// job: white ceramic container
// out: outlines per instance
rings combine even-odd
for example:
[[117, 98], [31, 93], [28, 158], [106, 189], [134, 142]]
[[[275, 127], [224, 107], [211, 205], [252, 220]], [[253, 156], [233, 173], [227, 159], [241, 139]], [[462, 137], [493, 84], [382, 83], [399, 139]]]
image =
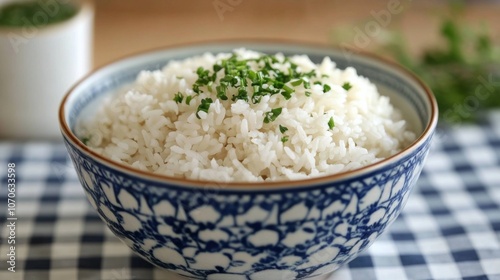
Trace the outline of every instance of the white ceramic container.
[[[18, 27], [10, 28], [0, 26], [0, 139], [20, 139], [24, 140], [45, 139], [55, 139], [60, 136], [57, 118], [57, 111], [60, 100], [66, 92], [76, 81], [84, 76], [92, 68], [92, 51], [93, 7], [89, 2], [85, 1], [77, 3], [80, 7], [78, 13], [70, 19], [60, 22], [43, 26], [43, 22], [49, 17], [54, 15], [58, 8], [57, 2], [49, 0], [39, 1], [45, 13], [38, 13], [29, 21], [42, 23], [42, 26], [32, 27]], [[0, 7], [7, 2], [0, 2]]]

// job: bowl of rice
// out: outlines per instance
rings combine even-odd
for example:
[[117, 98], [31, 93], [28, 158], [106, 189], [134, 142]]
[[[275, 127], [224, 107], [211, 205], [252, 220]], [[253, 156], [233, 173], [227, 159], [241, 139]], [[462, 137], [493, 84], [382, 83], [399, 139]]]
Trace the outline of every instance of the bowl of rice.
[[432, 93], [420, 80], [402, 67], [372, 56], [324, 46], [269, 42], [219, 42], [190, 45], [154, 51], [122, 59], [96, 70], [72, 88], [62, 101], [59, 113], [62, 136], [89, 202], [114, 234], [136, 253], [154, 265], [193, 279], [302, 279], [332, 272], [351, 260], [371, 245], [398, 216], [421, 172], [437, 122], [437, 105]]

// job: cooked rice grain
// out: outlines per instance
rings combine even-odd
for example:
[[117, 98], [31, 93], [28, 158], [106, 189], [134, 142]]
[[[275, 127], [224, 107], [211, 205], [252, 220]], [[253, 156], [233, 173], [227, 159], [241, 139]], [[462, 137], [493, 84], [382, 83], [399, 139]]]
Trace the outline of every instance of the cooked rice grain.
[[[395, 154], [414, 140], [416, 136], [408, 128], [399, 111], [392, 106], [388, 97], [381, 96], [374, 85], [368, 79], [358, 75], [354, 68], [340, 69], [326, 56], [320, 65], [316, 65], [306, 56], [294, 56], [289, 59], [299, 66], [301, 72], [316, 71], [316, 79], [332, 88], [324, 94], [322, 86], [311, 83], [311, 95], [307, 98], [303, 86], [296, 87], [295, 92], [289, 100], [278, 94], [263, 97], [260, 103], [255, 104], [241, 100], [220, 100], [213, 94], [205, 92], [197, 96], [193, 91], [193, 84], [197, 79], [196, 69], [201, 66], [207, 69], [212, 69], [213, 64], [229, 57], [229, 53], [215, 55], [207, 54], [179, 61], [172, 61], [162, 70], [141, 72], [134, 84], [108, 98], [94, 117], [79, 124], [78, 135], [90, 139], [87, 144], [96, 152], [115, 161], [160, 174], [197, 180], [232, 181], [294, 180], [337, 173], [359, 168]], [[281, 106], [283, 111], [274, 122], [264, 123], [264, 113]], [[209, 97], [214, 100], [207, 113], [201, 112], [196, 116], [197, 109], [202, 99]], [[243, 49], [233, 51], [242, 59], [259, 57], [259, 53]], [[174, 101], [174, 96], [179, 92], [194, 97], [188, 106], [185, 101], [179, 104]], [[353, 87], [347, 91], [341, 86], [347, 82]], [[328, 124], [331, 117], [336, 125], [330, 130]], [[279, 125], [289, 128], [285, 133], [280, 132]], [[286, 65], [278, 63], [275, 67], [286, 69]], [[277, 54], [278, 59], [283, 62], [283, 55]], [[281, 141], [284, 136], [288, 137], [288, 141]]]

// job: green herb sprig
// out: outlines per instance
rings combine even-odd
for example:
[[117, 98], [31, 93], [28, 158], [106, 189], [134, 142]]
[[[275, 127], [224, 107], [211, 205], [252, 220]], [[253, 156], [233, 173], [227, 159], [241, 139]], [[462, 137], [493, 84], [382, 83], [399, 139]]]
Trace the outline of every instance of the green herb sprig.
[[404, 65], [416, 73], [432, 90], [437, 100], [442, 120], [446, 123], [472, 122], [477, 120], [481, 112], [487, 109], [500, 108], [500, 84], [494, 81], [500, 81], [500, 51], [486, 29], [479, 30], [472, 28], [461, 20], [462, 8], [455, 7], [452, 15], [443, 19], [439, 31], [446, 45], [432, 47], [424, 50], [421, 56], [415, 58], [411, 55], [400, 33], [392, 31], [392, 39], [381, 47], [380, 51], [391, 55]]

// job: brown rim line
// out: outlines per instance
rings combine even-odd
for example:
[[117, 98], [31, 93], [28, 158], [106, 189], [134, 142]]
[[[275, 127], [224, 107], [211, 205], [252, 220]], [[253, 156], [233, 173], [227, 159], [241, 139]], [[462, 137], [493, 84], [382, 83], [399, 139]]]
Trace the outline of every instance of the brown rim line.
[[[74, 1], [78, 6], [78, 10], [76, 14], [72, 17], [62, 21], [46, 25], [30, 27], [37, 29], [37, 33], [36, 33], [35, 37], [41, 34], [46, 33], [57, 31], [57, 29], [63, 28], [77, 20], [88, 15], [93, 17], [94, 9], [94, 4], [92, 0], [80, 0]], [[0, 25], [0, 34], [6, 34], [23, 32], [24, 27], [6, 27]]]
[[389, 66], [403, 74], [418, 85], [425, 93], [431, 109], [430, 118], [424, 130], [414, 142], [396, 154], [375, 163], [353, 170], [314, 178], [288, 181], [242, 182], [238, 181], [226, 182], [187, 179], [168, 176], [140, 170], [124, 164], [113, 161], [96, 153], [82, 143], [70, 129], [65, 118], [65, 106], [68, 99], [82, 83], [97, 72], [113, 64], [125, 59], [157, 52], [178, 49], [186, 47], [209, 45], [242, 43], [253, 44], [284, 44], [307, 48], [323, 49], [327, 51], [336, 51], [347, 50], [338, 46], [332, 47], [331, 45], [283, 39], [239, 38], [228, 40], [212, 40], [172, 45], [167, 47], [162, 47], [129, 55], [115, 60], [92, 71], [74, 85], [65, 95], [61, 102], [59, 110], [59, 120], [62, 133], [74, 145], [81, 151], [102, 164], [119, 171], [144, 178], [148, 180], [167, 183], [180, 187], [201, 188], [205, 187], [225, 189], [244, 190], [260, 190], [265, 189], [270, 190], [282, 188], [296, 188], [312, 186], [351, 178], [374, 171], [411, 154], [411, 152], [423, 144], [432, 134], [437, 124], [438, 116], [438, 108], [436, 100], [430, 89], [412, 72], [399, 64], [374, 54], [353, 49], [346, 49], [352, 52], [354, 56], [368, 58]]

